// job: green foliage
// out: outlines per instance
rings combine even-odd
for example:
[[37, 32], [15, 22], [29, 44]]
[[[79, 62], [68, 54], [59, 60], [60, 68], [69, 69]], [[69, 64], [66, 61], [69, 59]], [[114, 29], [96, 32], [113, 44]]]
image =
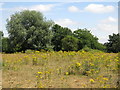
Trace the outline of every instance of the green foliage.
[[79, 41], [78, 46], [78, 50], [79, 50], [85, 47], [86, 46], [92, 49], [95, 49], [104, 50], [105, 48], [103, 45], [98, 42], [98, 38], [93, 35], [92, 35], [90, 31], [86, 29], [79, 29], [73, 32], [73, 33], [76, 38], [78, 38]]
[[[61, 26], [56, 24], [54, 25], [53, 25], [54, 23], [50, 20], [45, 20], [47, 19], [43, 17], [42, 13], [35, 11], [23, 10], [25, 11], [14, 13], [16, 14], [11, 15], [10, 19], [7, 20], [7, 29], [9, 36], [8, 41], [7, 39], [3, 39], [4, 42], [2, 43], [6, 46], [3, 47], [3, 51], [6, 52], [19, 52], [23, 51], [24, 52], [29, 49], [32, 50], [36, 50], [41, 51], [39, 50], [52, 51], [61, 51], [59, 50], [71, 51], [75, 50], [77, 51], [82, 49], [86, 51], [90, 51], [92, 49], [96, 49], [104, 51], [106, 48], [107, 47], [98, 42], [98, 38], [93, 35], [92, 34], [89, 30], [85, 29], [79, 29], [73, 32], [68, 28], [66, 27], [61, 27]], [[0, 32], [1, 34], [2, 36], [2, 32]], [[8, 49], [9, 48], [11, 49]]]
[[88, 52], [92, 50], [92, 49], [86, 46], [81, 50]]
[[2, 52], [2, 41], [3, 33], [4, 32], [0, 31], [0, 52]]
[[54, 46], [54, 50], [57, 51], [63, 50], [62, 49], [62, 45], [61, 40], [68, 35], [72, 35], [72, 31], [70, 29], [66, 28], [64, 28], [56, 24], [52, 27], [53, 35], [52, 42]]
[[120, 52], [120, 34], [112, 34], [114, 35], [109, 35], [109, 39], [107, 43], [105, 43], [106, 48], [107, 46], [107, 51], [110, 52], [111, 52], [115, 53]]
[[9, 38], [5, 37], [3, 37], [2, 40], [2, 52], [9, 53], [13, 52], [13, 51], [10, 45], [10, 41]]
[[92, 49], [86, 46], [84, 48], [79, 51], [83, 51], [93, 53], [99, 53], [97, 52], [101, 53], [105, 52], [97, 49]]
[[0, 33], [0, 38], [4, 36], [3, 32], [1, 30]]
[[90, 33], [91, 32], [86, 29], [79, 29], [73, 32], [75, 37], [79, 39], [79, 49], [85, 48], [83, 47], [86, 45], [91, 48], [91, 40], [93, 39], [93, 35]]
[[28, 49], [38, 50], [46, 48], [51, 48], [52, 31], [50, 29], [53, 23], [52, 21], [48, 20], [47, 20], [43, 17], [42, 13], [35, 11], [23, 10], [25, 11], [14, 13], [16, 14], [11, 15], [10, 19], [8, 20], [7, 21], [7, 30], [9, 34], [10, 42], [11, 45], [14, 51], [24, 51]]
[[106, 46], [100, 43], [96, 43], [95, 46], [97, 48], [94, 48], [105, 52], [106, 52]]
[[27, 49], [25, 52], [27, 54], [33, 54], [34, 52], [34, 50]]
[[67, 36], [61, 40], [62, 44], [62, 50], [69, 51], [79, 50], [78, 49], [78, 39], [72, 36]]
[[105, 52], [100, 50], [94, 49], [93, 49], [88, 52], [95, 53], [99, 53], [97, 52], [101, 53]]

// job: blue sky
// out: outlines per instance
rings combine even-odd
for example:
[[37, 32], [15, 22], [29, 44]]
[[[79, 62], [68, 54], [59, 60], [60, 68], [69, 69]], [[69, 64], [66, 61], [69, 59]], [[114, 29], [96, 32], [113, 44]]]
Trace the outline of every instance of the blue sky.
[[[118, 33], [118, 27], [117, 23], [118, 17], [118, 3], [116, 2], [3, 2], [5, 3], [1, 3], [0, 11], [2, 14], [2, 16], [0, 16], [0, 19], [2, 19], [2, 22], [0, 26], [0, 29], [3, 30], [5, 36], [8, 36], [5, 26], [7, 17], [8, 18], [10, 18], [10, 15], [15, 13], [16, 11], [20, 11], [28, 9], [29, 10], [34, 10], [42, 12], [45, 17], [52, 20], [56, 23], [64, 27], [68, 27], [69, 28], [73, 31], [79, 28], [86, 28], [90, 30], [91, 30], [92, 33], [99, 38], [99, 42], [103, 43], [107, 41], [109, 35], [113, 33]], [[106, 0], [102, 0], [100, 1], [104, 1]]]

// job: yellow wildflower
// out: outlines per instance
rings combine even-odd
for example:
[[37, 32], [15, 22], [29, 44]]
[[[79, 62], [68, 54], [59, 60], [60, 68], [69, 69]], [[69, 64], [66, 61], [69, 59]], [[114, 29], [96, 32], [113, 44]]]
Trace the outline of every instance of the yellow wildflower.
[[105, 83], [103, 81], [99, 81], [101, 83]]
[[42, 79], [44, 77], [39, 77]]
[[92, 79], [90, 79], [90, 82], [92, 83], [96, 82]]
[[37, 59], [37, 57], [33, 57], [33, 59]]
[[94, 64], [92, 63], [90, 63], [90, 66], [94, 66]]
[[38, 72], [38, 74], [42, 74], [42, 72]]
[[103, 80], [108, 81], [108, 78], [103, 78]]
[[80, 63], [76, 63], [76, 64], [79, 68], [81, 65]]
[[67, 75], [70, 73], [66, 72], [66, 76]]
[[35, 53], [39, 53], [41, 51], [35, 51]]

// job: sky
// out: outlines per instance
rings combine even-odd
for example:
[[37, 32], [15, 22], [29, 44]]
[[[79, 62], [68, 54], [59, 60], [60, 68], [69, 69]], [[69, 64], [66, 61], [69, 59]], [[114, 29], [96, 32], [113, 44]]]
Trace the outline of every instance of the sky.
[[39, 1], [44, 2], [56, 2], [60, 1], [61, 2], [118, 2], [120, 0], [62, 0], [64, 1], [60, 0], [33, 0], [35, 1], [31, 0], [3, 0], [5, 1], [1, 0], [0, 1], [1, 2], [28, 2], [26, 1], [33, 2], [41, 2]]
[[[108, 35], [112, 35], [114, 33], [118, 33], [118, 2], [115, 2], [118, 0], [114, 0], [114, 2], [79, 2], [54, 2], [54, 0], [50, 2], [29, 2], [8, 2], [5, 0], [5, 1], [0, 3], [0, 20], [2, 20], [2, 23], [0, 23], [0, 31], [1, 29], [4, 33], [4, 36], [7, 37], [8, 35], [6, 28], [6, 19], [10, 18], [10, 16], [16, 12], [19, 12], [23, 10], [34, 10], [42, 12], [45, 17], [49, 20], [53, 20], [56, 24], [62, 25], [61, 26], [70, 28], [73, 31], [78, 29], [78, 28], [82, 29], [86, 28], [92, 32], [92, 34], [98, 37], [100, 43], [104, 43], [108, 41]], [[85, 0], [88, 1], [96, 1], [94, 0]], [[98, 0], [101, 1], [107, 1], [105, 0]], [[29, 1], [31, 0], [27, 0]], [[34, 0], [36, 1], [38, 0]]]

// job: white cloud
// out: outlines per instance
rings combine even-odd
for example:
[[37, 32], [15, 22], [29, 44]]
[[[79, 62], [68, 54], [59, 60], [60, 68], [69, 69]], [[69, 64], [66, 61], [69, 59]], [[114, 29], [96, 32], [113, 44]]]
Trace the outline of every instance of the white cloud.
[[98, 24], [97, 27], [97, 29], [103, 32], [112, 33], [118, 33], [118, 26], [114, 24]]
[[118, 33], [118, 30], [117, 19], [110, 16], [106, 19], [100, 21], [102, 22], [99, 24], [97, 24], [96, 28], [101, 31], [104, 32], [106, 32], [110, 34], [114, 33]]
[[75, 6], [70, 6], [68, 9], [68, 11], [73, 12], [79, 12], [80, 11], [79, 8], [78, 8]]
[[15, 11], [28, 10], [34, 10], [42, 12], [47, 12], [51, 10], [53, 10], [51, 9], [57, 5], [53, 4], [49, 4], [43, 5], [45, 4], [38, 4], [40, 5], [36, 5], [24, 7], [20, 7], [10, 8], [6, 8], [5, 10]]
[[113, 23], [117, 22], [117, 19], [110, 16], [106, 19], [100, 21], [103, 23]]
[[105, 44], [103, 43], [107, 42], [109, 37], [107, 36], [100, 36], [99, 38], [99, 42]]
[[29, 8], [30, 10], [34, 10], [44, 12], [50, 11], [50, 10], [55, 6], [51, 4], [45, 5], [41, 5], [43, 4], [39, 5], [36, 5]]
[[115, 6], [106, 6], [102, 4], [89, 4], [86, 8], [85, 6], [85, 11], [93, 12], [94, 13], [106, 13], [113, 12], [115, 8], [113, 7]]
[[70, 27], [68, 26], [78, 25], [79, 23], [74, 21], [70, 19], [66, 19], [68, 18], [64, 19], [59, 19], [55, 21], [55, 23], [60, 25], [64, 27]]
[[92, 28], [91, 28], [93, 35], [97, 36], [99, 38], [99, 42], [102, 43], [104, 43], [108, 41], [109, 35], [112, 35], [113, 33], [117, 34], [118, 32], [118, 26], [116, 24], [112, 24], [108, 23], [110, 24], [106, 23], [107, 24], [103, 23], [105, 24], [102, 23], [101, 24], [97, 24], [96, 27]]
[[100, 21], [101, 23], [96, 25], [98, 26], [96, 27], [99, 31], [100, 29], [101, 31], [106, 32], [110, 34], [111, 33], [118, 33], [118, 28], [117, 19], [110, 16], [108, 18]]
[[107, 42], [109, 37], [108, 36], [113, 34], [113, 33], [117, 34], [118, 32], [118, 30], [117, 19], [110, 16], [106, 19], [102, 20], [101, 20], [99, 24], [97, 24], [94, 28], [90, 29], [93, 31], [94, 35], [95, 35], [99, 38], [99, 42], [103, 43]]
[[72, 31], [76, 31], [75, 30], [81, 27], [82, 23], [77, 21], [71, 20], [72, 19], [64, 18], [66, 19], [62, 19], [54, 20], [56, 24], [57, 24], [63, 27], [67, 27], [71, 29]]

